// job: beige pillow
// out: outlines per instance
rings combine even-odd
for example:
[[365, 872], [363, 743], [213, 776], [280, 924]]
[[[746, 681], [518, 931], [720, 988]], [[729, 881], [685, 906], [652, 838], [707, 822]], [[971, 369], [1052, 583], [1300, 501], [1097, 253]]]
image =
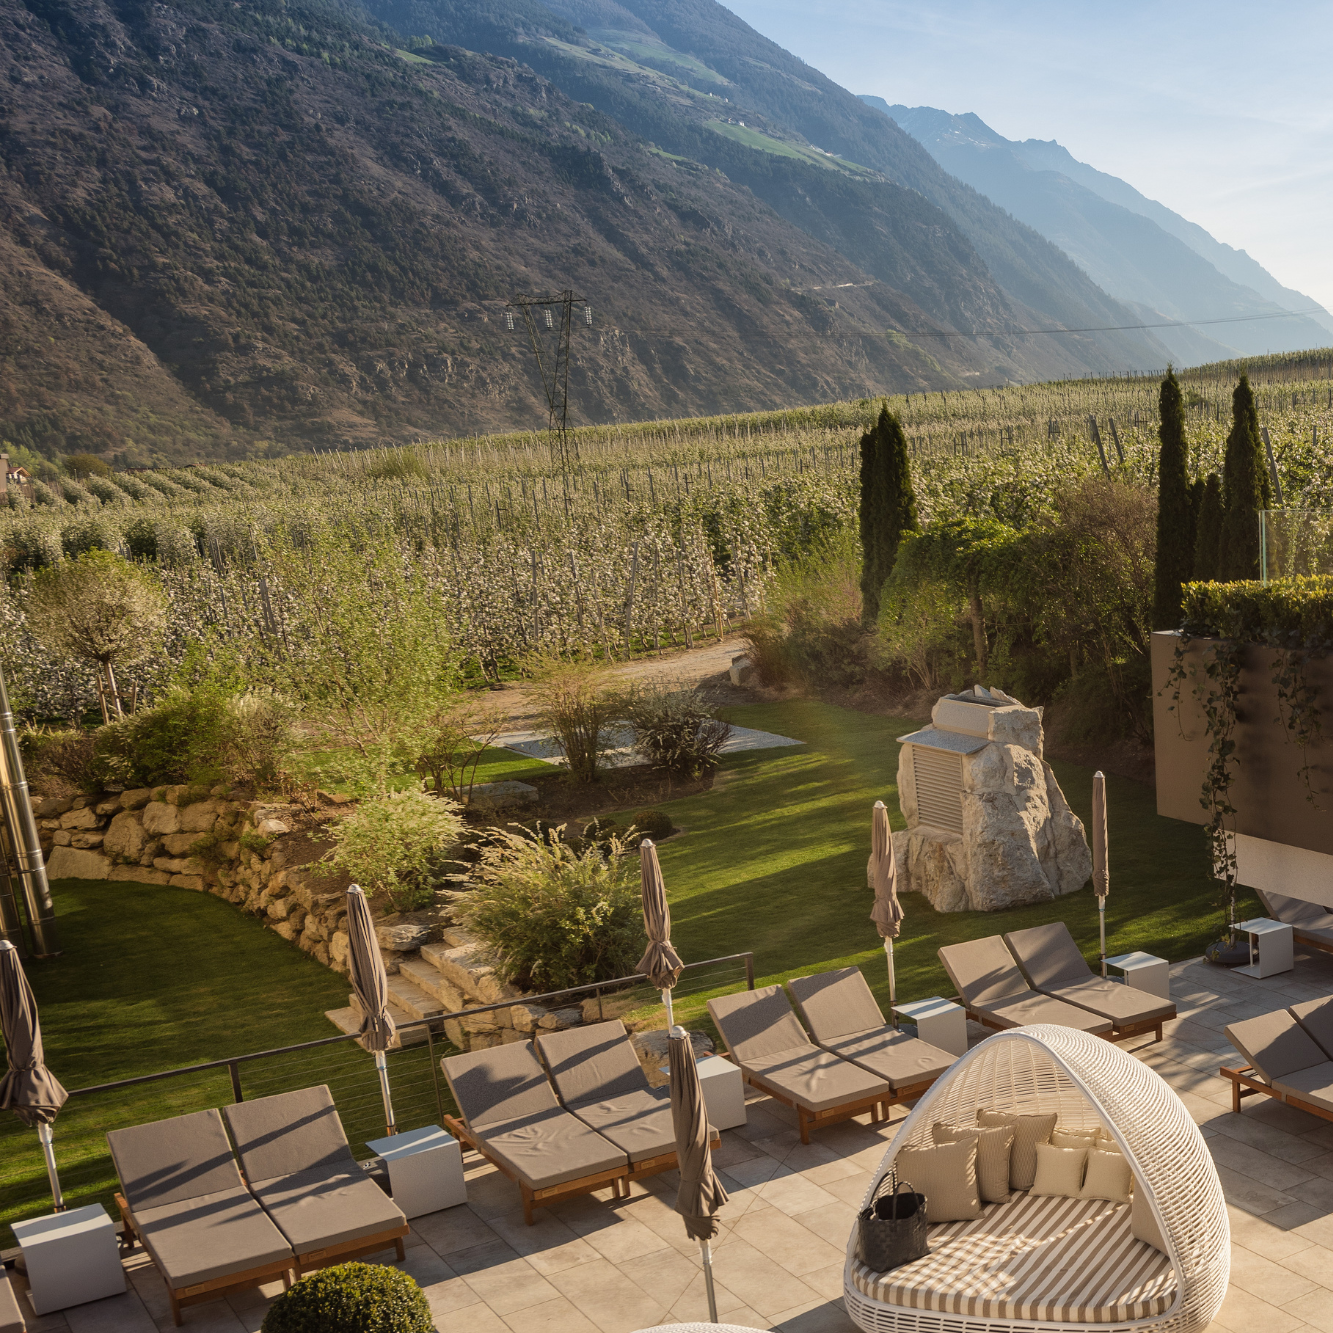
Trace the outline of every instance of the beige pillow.
[[1061, 1148], [1046, 1144], [1038, 1144], [1035, 1149], [1036, 1163], [1035, 1177], [1029, 1193], [1035, 1196], [1080, 1197], [1088, 1151], [1084, 1148]]
[[936, 1144], [974, 1141], [978, 1144], [977, 1171], [980, 1197], [985, 1202], [1007, 1202], [1010, 1193], [1009, 1184], [1010, 1156], [1014, 1135], [1013, 1127], [1005, 1125], [988, 1128], [951, 1125], [937, 1121], [932, 1127], [932, 1137]]
[[1135, 1182], [1131, 1206], [1131, 1230], [1134, 1238], [1147, 1244], [1164, 1254], [1168, 1252], [1155, 1217], [1142, 1186]]
[[1050, 1140], [1051, 1145], [1064, 1148], [1076, 1148], [1081, 1147], [1089, 1151], [1098, 1143], [1100, 1136], [1100, 1130], [1096, 1128], [1084, 1130], [1073, 1130], [1058, 1126], [1053, 1130]]
[[1085, 1177], [1078, 1197], [1103, 1199], [1124, 1203], [1129, 1202], [1132, 1183], [1132, 1174], [1128, 1163], [1121, 1153], [1094, 1149], [1087, 1154]]
[[926, 1197], [928, 1224], [977, 1218], [981, 1211], [976, 1168], [977, 1140], [919, 1149], [901, 1149], [895, 1157], [894, 1164], [900, 1182], [906, 1182]]
[[1036, 1171], [1036, 1145], [1048, 1143], [1057, 1122], [1057, 1114], [1041, 1115], [1001, 1113], [980, 1107], [975, 1115], [979, 1126], [1012, 1125], [1016, 1131], [1010, 1157], [1010, 1188], [1017, 1190], [1028, 1190], [1032, 1185]]

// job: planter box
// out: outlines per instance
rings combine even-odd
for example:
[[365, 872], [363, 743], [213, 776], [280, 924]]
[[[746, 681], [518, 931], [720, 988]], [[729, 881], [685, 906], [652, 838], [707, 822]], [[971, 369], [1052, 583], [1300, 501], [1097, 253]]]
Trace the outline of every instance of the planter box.
[[[1272, 680], [1275, 649], [1249, 644], [1244, 651], [1234, 736], [1238, 760], [1229, 794], [1235, 815], [1241, 882], [1304, 898], [1278, 883], [1263, 884], [1246, 875], [1246, 862], [1256, 865], [1264, 850], [1259, 843], [1320, 854], [1317, 858], [1295, 856], [1286, 860], [1318, 870], [1324, 856], [1333, 858], [1333, 657], [1308, 661], [1305, 675], [1315, 689], [1322, 714], [1323, 734], [1310, 743], [1304, 756], [1279, 719], [1277, 690]], [[1200, 801], [1208, 759], [1208, 740], [1203, 713], [1192, 689], [1201, 678], [1204, 649], [1215, 641], [1194, 638], [1186, 649], [1187, 674], [1175, 712], [1167, 683], [1179, 637], [1174, 631], [1152, 634], [1153, 703], [1158, 814], [1202, 825], [1209, 818]], [[1308, 759], [1314, 804], [1299, 771]], [[1266, 854], [1277, 875], [1275, 854]], [[1293, 871], [1280, 872], [1284, 882]], [[1333, 896], [1333, 878], [1327, 887]]]

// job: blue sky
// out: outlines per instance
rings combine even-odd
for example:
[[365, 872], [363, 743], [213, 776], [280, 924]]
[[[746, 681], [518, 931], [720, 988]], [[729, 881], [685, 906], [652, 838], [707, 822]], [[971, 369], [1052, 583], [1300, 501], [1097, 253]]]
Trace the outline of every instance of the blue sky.
[[975, 113], [1009, 139], [1058, 139], [1076, 158], [1115, 175], [1209, 230], [1217, 239], [1249, 252], [1281, 281], [1333, 308], [1333, 3], [1264, 5], [1234, 3], [1047, 3], [1042, 0], [946, 0], [930, 5], [884, 0], [722, 0], [749, 24], [855, 93], [876, 93], [890, 102]]

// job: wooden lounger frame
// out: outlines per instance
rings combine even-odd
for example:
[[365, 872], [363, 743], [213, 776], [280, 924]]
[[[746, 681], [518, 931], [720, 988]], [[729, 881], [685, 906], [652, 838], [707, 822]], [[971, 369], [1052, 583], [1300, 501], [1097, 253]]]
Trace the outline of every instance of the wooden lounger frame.
[[[526, 1184], [513, 1169], [488, 1150], [483, 1140], [471, 1132], [464, 1122], [456, 1117], [444, 1115], [444, 1126], [460, 1140], [478, 1153], [518, 1186], [522, 1195], [524, 1215], [528, 1225], [535, 1225], [533, 1209], [591, 1192], [609, 1185], [615, 1198], [628, 1197], [628, 1185], [631, 1175], [629, 1165], [620, 1166], [545, 1188], [534, 1189]], [[656, 1170], [670, 1169], [664, 1165]], [[654, 1174], [645, 1170], [641, 1175]], [[673, 1152], [671, 1166], [675, 1165]], [[624, 1181], [624, 1194], [620, 1187]]]
[[351, 1240], [296, 1256], [295, 1266], [299, 1276], [315, 1270], [385, 1249], [392, 1242], [398, 1262], [403, 1262], [406, 1256], [403, 1238], [409, 1234], [410, 1225], [405, 1222], [400, 1226], [372, 1235]]
[[1240, 1066], [1222, 1066], [1219, 1073], [1232, 1083], [1232, 1111], [1240, 1114], [1242, 1098], [1260, 1093], [1310, 1114], [1333, 1121], [1333, 1111], [1310, 1103], [1291, 1094], [1284, 1093], [1254, 1076], [1253, 1066], [1247, 1064]]
[[[292, 1258], [272, 1262], [256, 1268], [222, 1276], [185, 1287], [174, 1288], [167, 1274], [153, 1262], [166, 1287], [174, 1325], [180, 1327], [183, 1323], [181, 1311], [185, 1306], [212, 1301], [232, 1292], [254, 1288], [281, 1276], [285, 1290], [291, 1287], [294, 1269], [298, 1261]], [[120, 1211], [124, 1227], [142, 1244], [143, 1238], [124, 1194], [116, 1193], [114, 1199]], [[152, 1259], [151, 1251], [145, 1246], [145, 1253]]]
[[[1155, 1042], [1163, 1041], [1163, 1025], [1166, 1019], [1149, 1019], [1118, 1027], [1113, 1025], [1112, 1032], [1091, 1034], [1113, 1043], [1150, 1032], [1155, 1032]], [[953, 996], [951, 1002], [963, 1007], [967, 1018], [994, 1031], [1008, 1031], [1019, 1025], [1006, 1026], [992, 1021], [970, 1006], [966, 1000], [959, 996]], [[1057, 1000], [1061, 997], [1047, 995], [1043, 992], [1036, 992], [1048, 999]], [[1080, 1009], [1070, 1001], [1060, 1001]], [[1084, 1008], [1085, 1012], [1093, 1012]]]
[[1304, 933], [1297, 928], [1293, 927], [1293, 936], [1294, 942], [1299, 943], [1309, 948], [1333, 954], [1333, 943]]

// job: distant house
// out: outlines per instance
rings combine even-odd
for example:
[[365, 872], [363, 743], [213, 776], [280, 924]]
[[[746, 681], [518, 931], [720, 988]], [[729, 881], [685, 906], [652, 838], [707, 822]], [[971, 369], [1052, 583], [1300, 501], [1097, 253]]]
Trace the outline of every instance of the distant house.
[[19, 465], [11, 465], [7, 454], [0, 454], [0, 461], [3, 465], [5, 472], [5, 492], [15, 489], [26, 498], [31, 500], [33, 496], [32, 478], [27, 469]]

